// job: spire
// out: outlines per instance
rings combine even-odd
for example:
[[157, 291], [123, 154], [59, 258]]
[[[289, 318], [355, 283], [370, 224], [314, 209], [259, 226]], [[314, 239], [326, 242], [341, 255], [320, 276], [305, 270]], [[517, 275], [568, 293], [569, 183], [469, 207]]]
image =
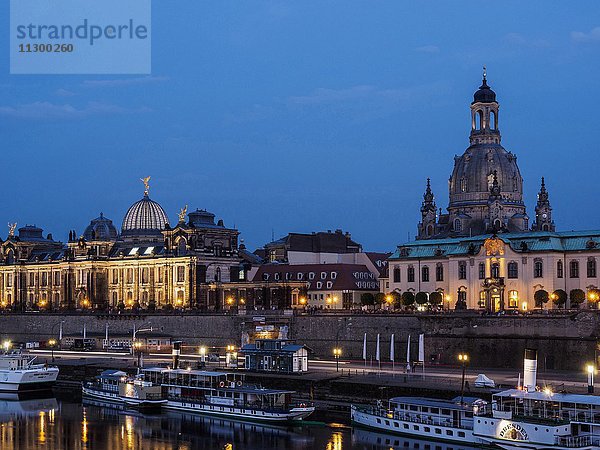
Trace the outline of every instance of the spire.
[[427, 178], [426, 189], [424, 196], [423, 195], [425, 203], [432, 203], [434, 200], [434, 196], [431, 190], [430, 182], [430, 178]]
[[549, 204], [549, 195], [546, 189], [545, 184], [545, 180], [543, 176], [541, 179], [541, 185], [540, 190], [538, 194], [538, 205], [543, 204]]
[[540, 190], [537, 197], [537, 203], [535, 208], [536, 218], [532, 226], [532, 231], [555, 231], [555, 226], [552, 217], [552, 209], [550, 205], [548, 192], [545, 185], [545, 178], [542, 176]]

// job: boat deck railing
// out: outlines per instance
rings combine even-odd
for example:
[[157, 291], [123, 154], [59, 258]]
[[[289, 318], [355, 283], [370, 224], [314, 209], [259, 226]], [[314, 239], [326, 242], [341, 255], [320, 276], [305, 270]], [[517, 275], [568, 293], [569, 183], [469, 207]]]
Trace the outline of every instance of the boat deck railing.
[[240, 408], [268, 412], [286, 412], [293, 408], [299, 406], [297, 405], [293, 406], [292, 404], [288, 405], [274, 406], [264, 406], [257, 402], [236, 402], [232, 404], [222, 404], [212, 403], [203, 400], [173, 395], [168, 395], [169, 400], [198, 405], [203, 405], [226, 408]]
[[448, 417], [436, 417], [425, 414], [414, 414], [388, 410], [384, 408], [380, 408], [375, 406], [352, 406], [356, 409], [362, 412], [387, 419], [392, 419], [421, 424], [466, 429], [472, 429], [472, 426], [469, 426], [463, 423], [459, 424]]
[[578, 436], [557, 436], [555, 439], [555, 445], [571, 448], [577, 448], [588, 447], [593, 445], [596, 446], [600, 445], [600, 437], [593, 435], [582, 435]]
[[[531, 408], [525, 409], [521, 407], [517, 408], [511, 407], [505, 407], [494, 411], [506, 412], [510, 412], [513, 418], [532, 423], [537, 423], [551, 425], [562, 425], [571, 422], [577, 422], [594, 424], [600, 424], [600, 411], [580, 411], [568, 409], [564, 409], [560, 411], [553, 409], [546, 410], [539, 408]], [[484, 414], [479, 413], [478, 416], [492, 417], [492, 410]]]

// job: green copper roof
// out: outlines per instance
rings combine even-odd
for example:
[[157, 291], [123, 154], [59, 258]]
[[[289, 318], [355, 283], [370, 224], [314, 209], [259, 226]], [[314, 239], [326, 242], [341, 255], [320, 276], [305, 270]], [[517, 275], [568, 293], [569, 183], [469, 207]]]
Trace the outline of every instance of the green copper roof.
[[[496, 236], [510, 246], [512, 250], [524, 253], [546, 251], [567, 252], [600, 249], [600, 230], [587, 231], [502, 233]], [[484, 241], [494, 235], [488, 234], [471, 237], [422, 240], [413, 241], [399, 246], [389, 260], [400, 259], [429, 258], [447, 256], [457, 256], [473, 254], [477, 254]], [[409, 254], [402, 253], [404, 249]]]

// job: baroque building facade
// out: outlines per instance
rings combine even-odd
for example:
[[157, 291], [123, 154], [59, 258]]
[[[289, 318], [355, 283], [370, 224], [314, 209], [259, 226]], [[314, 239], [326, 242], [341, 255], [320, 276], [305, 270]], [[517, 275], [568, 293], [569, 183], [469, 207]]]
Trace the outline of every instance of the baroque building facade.
[[119, 233], [111, 220], [101, 215], [92, 221], [80, 236], [70, 230], [67, 244], [54, 240], [51, 235], [43, 237], [43, 229], [30, 225], [16, 229], [16, 224], [10, 226], [9, 236], [0, 244], [0, 307], [17, 310], [96, 309], [100, 310], [123, 309], [178, 309], [191, 308], [203, 310], [288, 308], [299, 303], [298, 299], [306, 293], [306, 284], [301, 282], [266, 283], [249, 281], [248, 272], [259, 261], [238, 242], [239, 231], [225, 226], [222, 220], [215, 221], [215, 215], [205, 210], [197, 210], [187, 214], [187, 207], [180, 212], [177, 224], [171, 228], [167, 215], [161, 206], [149, 197], [148, 177], [146, 178], [144, 196], [127, 210]]
[[546, 291], [552, 301], [567, 293], [566, 306], [571, 306], [571, 297], [581, 298], [581, 294], [587, 294], [586, 299], [597, 303], [599, 281], [596, 267], [600, 254], [600, 231], [582, 232], [556, 232], [546, 184], [542, 177], [535, 210], [535, 219], [530, 227], [523, 196], [523, 182], [515, 155], [502, 147], [499, 126], [499, 107], [495, 92], [488, 86], [485, 71], [483, 80], [470, 106], [470, 145], [462, 155], [454, 157], [454, 166], [449, 182], [449, 203], [446, 214], [438, 210], [428, 178], [421, 208], [421, 219], [416, 240], [399, 246], [389, 260], [389, 272], [382, 291], [387, 292], [441, 293], [445, 307], [479, 309], [495, 312], [509, 309], [522, 310], [535, 308], [536, 291]]

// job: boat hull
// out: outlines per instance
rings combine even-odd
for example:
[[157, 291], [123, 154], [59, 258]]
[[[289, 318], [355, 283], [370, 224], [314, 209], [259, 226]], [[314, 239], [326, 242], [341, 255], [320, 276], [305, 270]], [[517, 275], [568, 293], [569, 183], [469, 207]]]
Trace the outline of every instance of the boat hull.
[[122, 396], [115, 392], [109, 392], [82, 386], [82, 395], [87, 398], [96, 399], [117, 404], [121, 404], [131, 408], [147, 411], [154, 411], [159, 410], [166, 405], [167, 401], [165, 400], [157, 400], [139, 399]]
[[272, 411], [255, 409], [232, 406], [227, 406], [186, 402], [169, 400], [165, 406], [166, 409], [188, 412], [209, 416], [223, 417], [238, 420], [258, 422], [284, 423], [289, 422], [300, 422], [314, 412], [314, 407], [304, 407], [292, 408], [287, 411]]
[[388, 418], [362, 411], [354, 406], [351, 407], [351, 420], [353, 425], [363, 427], [388, 433], [414, 437], [421, 439], [427, 439], [446, 442], [459, 443], [463, 444], [468, 443], [475, 446], [487, 446], [482, 441], [474, 436], [472, 430], [468, 429], [448, 426], [436, 425], [415, 422], [392, 418]]
[[0, 392], [26, 392], [44, 390], [50, 389], [57, 380], [59, 369], [55, 367], [19, 370], [0, 370]]

